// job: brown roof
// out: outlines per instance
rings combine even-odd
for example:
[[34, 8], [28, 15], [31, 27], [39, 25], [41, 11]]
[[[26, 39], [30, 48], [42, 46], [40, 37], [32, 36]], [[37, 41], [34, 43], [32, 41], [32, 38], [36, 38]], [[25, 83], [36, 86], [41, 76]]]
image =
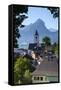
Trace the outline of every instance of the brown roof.
[[31, 74], [35, 76], [37, 75], [41, 75], [50, 76], [58, 76], [58, 63], [55, 61], [42, 61], [42, 63], [41, 64], [37, 66], [36, 70]]

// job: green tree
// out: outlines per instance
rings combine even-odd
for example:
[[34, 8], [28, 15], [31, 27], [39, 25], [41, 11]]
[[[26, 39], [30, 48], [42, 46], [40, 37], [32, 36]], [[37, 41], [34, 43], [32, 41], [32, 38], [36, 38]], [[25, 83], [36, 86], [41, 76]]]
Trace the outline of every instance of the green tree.
[[51, 45], [51, 39], [50, 38], [46, 36], [47, 37], [45, 37], [42, 39], [43, 43], [47, 46]]
[[27, 70], [25, 70], [24, 77], [24, 83], [27, 84], [32, 83], [32, 74], [29, 69]]
[[34, 68], [31, 63], [29, 59], [21, 57], [17, 58], [17, 59], [14, 65], [14, 83], [17, 84], [27, 84], [31, 83], [31, 79], [32, 75], [31, 74], [34, 70]]
[[17, 40], [20, 36], [19, 29], [18, 30], [19, 26], [21, 27], [24, 27], [24, 25], [22, 25], [22, 23], [24, 20], [25, 19], [28, 17], [23, 13], [27, 13], [28, 9], [29, 8], [25, 5], [26, 6], [22, 5], [14, 5], [13, 8], [13, 22], [14, 20], [13, 24], [14, 26], [13, 27], [14, 37], [13, 35], [14, 39], [14, 47], [17, 48], [18, 46]]
[[56, 54], [57, 56], [58, 54], [58, 44], [56, 43], [55, 42], [52, 46], [52, 53]]
[[48, 7], [48, 11], [49, 9], [54, 18], [60, 17], [59, 16], [59, 8], [57, 7]]

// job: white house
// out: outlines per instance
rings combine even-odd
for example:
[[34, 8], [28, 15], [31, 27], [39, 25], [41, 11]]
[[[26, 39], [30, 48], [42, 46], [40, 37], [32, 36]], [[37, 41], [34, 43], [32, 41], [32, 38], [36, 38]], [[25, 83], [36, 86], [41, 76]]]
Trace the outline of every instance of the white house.
[[32, 73], [32, 83], [40, 83], [53, 82], [58, 82], [58, 65], [57, 61], [50, 61], [46, 60], [48, 61], [42, 61], [42, 63], [41, 64], [37, 66], [36, 70]]

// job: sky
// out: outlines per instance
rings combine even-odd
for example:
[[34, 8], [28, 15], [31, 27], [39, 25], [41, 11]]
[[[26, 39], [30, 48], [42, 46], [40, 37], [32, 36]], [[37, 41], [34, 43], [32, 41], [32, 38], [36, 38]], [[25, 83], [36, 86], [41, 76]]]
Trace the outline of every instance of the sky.
[[[33, 23], [38, 20], [37, 19], [41, 19], [44, 22], [47, 29], [50, 29], [50, 30], [52, 29], [52, 30], [57, 31], [58, 30], [58, 18], [53, 18], [53, 16], [50, 11], [47, 8], [42, 8], [42, 7], [41, 8], [40, 7], [30, 7], [28, 8], [28, 13], [27, 13], [28, 18], [24, 20], [22, 24], [24, 24], [24, 25], [30, 25], [31, 23]], [[21, 40], [21, 36], [20, 39], [18, 41], [20, 49], [21, 47], [23, 48], [23, 47], [26, 47], [27, 45], [25, 45], [27, 43], [23, 39], [25, 38], [22, 38], [22, 40]], [[26, 37], [26, 35], [23, 36]], [[23, 41], [22, 41], [23, 40]]]
[[31, 23], [34, 23], [37, 19], [41, 18], [40, 19], [44, 21], [46, 26], [48, 29], [52, 28], [56, 30], [58, 30], [58, 18], [55, 18], [54, 20], [53, 16], [47, 8], [33, 7], [29, 7], [28, 10], [28, 18], [24, 20], [23, 24], [28, 25]]

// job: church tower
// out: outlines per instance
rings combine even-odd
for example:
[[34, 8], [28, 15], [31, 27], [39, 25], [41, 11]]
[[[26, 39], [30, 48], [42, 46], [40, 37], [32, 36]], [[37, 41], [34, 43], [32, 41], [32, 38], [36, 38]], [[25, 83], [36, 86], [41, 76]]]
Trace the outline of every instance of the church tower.
[[34, 43], [36, 43], [39, 47], [39, 35], [37, 29], [34, 35]]

